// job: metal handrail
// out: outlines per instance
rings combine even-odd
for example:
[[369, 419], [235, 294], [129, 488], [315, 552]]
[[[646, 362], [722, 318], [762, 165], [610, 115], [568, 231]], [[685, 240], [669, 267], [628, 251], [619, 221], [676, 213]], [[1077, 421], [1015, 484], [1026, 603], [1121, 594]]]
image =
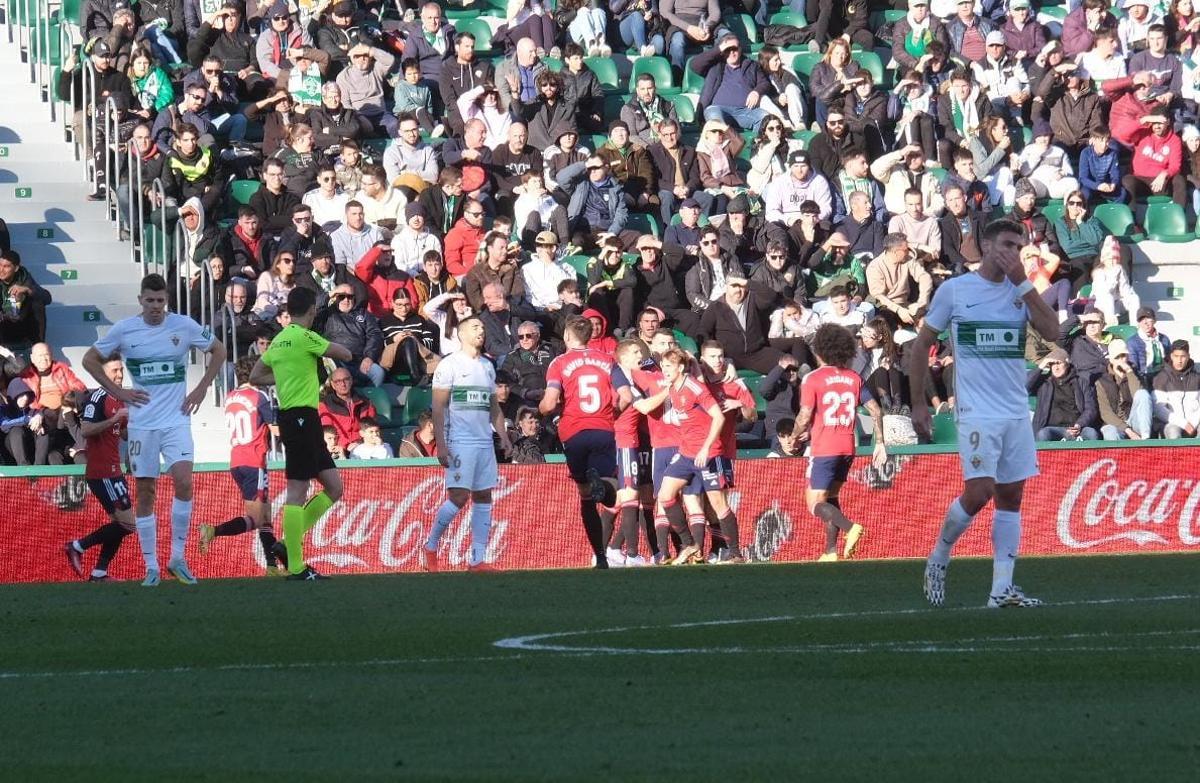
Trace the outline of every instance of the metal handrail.
[[97, 139], [95, 120], [93, 113], [93, 106], [95, 98], [95, 75], [91, 60], [86, 53], [81, 52], [81, 62], [80, 67], [84, 68], [81, 80], [81, 87], [83, 94], [81, 107], [84, 142], [90, 141], [90, 146], [86, 146], [83, 152], [89, 183], [94, 188], [97, 181], [97, 174], [93, 158]]
[[[151, 184], [152, 191], [158, 196], [157, 200], [160, 205], [159, 209], [160, 215], [160, 230], [157, 235], [152, 234], [151, 238], [154, 243], [162, 242], [162, 248], [151, 248], [150, 259], [147, 258], [146, 248], [143, 248], [142, 259], [142, 270], [143, 276], [153, 271], [161, 274], [163, 270], [157, 267], [165, 264], [167, 230], [166, 225], [165, 194], [161, 179], [154, 179]], [[154, 264], [155, 268], [151, 269], [149, 264]], [[162, 252], [153, 252], [157, 249]]]
[[[115, 99], [111, 96], [106, 99], [104, 107], [104, 144], [103, 153], [105, 184], [105, 202], [108, 219], [116, 223], [116, 232], [119, 239], [120, 233], [120, 223], [116, 200], [116, 189], [113, 183], [114, 174], [119, 172], [118, 164], [119, 160], [119, 115]], [[97, 183], [99, 180], [99, 172], [97, 172]]]
[[142, 190], [143, 179], [141, 157], [136, 154], [135, 146], [131, 141], [126, 148], [126, 177], [129, 194], [128, 199], [130, 246], [130, 261], [135, 264], [140, 262], [139, 253], [144, 257], [139, 248], [139, 239], [142, 235], [142, 228], [144, 211], [144, 196]]
[[[184, 232], [184, 227], [182, 219], [177, 219], [174, 228], [172, 252], [174, 256], [175, 286], [177, 306], [177, 312], [188, 317], [192, 317], [190, 305], [190, 265], [184, 263], [184, 247], [185, 243]], [[168, 264], [168, 272], [172, 266]]]

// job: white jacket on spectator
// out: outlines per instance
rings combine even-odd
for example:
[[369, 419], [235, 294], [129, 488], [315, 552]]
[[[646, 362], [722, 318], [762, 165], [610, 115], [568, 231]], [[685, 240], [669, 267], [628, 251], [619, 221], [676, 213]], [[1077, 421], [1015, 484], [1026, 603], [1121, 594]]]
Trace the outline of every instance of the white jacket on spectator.
[[820, 209], [819, 218], [824, 221], [832, 215], [832, 200], [829, 185], [824, 176], [811, 169], [808, 179], [802, 181], [789, 174], [774, 178], [767, 187], [763, 195], [765, 210], [765, 219], [772, 222], [778, 222], [789, 227], [800, 218], [800, 205], [805, 201], [811, 200], [817, 203]]
[[998, 62], [987, 56], [981, 61], [972, 64], [972, 70], [978, 83], [985, 88], [989, 99], [994, 100], [1013, 97], [1019, 93], [1029, 89], [1029, 79], [1023, 66], [1013, 58], [1006, 55]]
[[1039, 198], [1062, 199], [1080, 187], [1078, 180], [1074, 176], [1074, 172], [1068, 156], [1062, 148], [1053, 144], [1043, 147], [1035, 143], [1029, 143], [1019, 155], [1020, 174], [1031, 181]]
[[1170, 366], [1169, 361], [1154, 378], [1154, 417], [1169, 427], [1184, 427], [1189, 425], [1200, 430], [1200, 374], [1196, 373], [1195, 365], [1190, 363], [1186, 372], [1178, 373]]
[[796, 139], [785, 139], [788, 148], [781, 158], [775, 151], [781, 142], [771, 142], [765, 144], [752, 156], [750, 170], [746, 175], [747, 185], [755, 193], [762, 194], [772, 180], [788, 175], [787, 156], [794, 150], [803, 150], [803, 143]]
[[315, 224], [321, 226], [334, 222], [340, 223], [344, 220], [346, 204], [350, 199], [349, 193], [339, 192], [332, 198], [325, 198], [319, 189], [314, 189], [304, 194], [301, 202], [312, 209]]
[[894, 215], [904, 214], [905, 210], [904, 193], [912, 187], [914, 179], [918, 181], [923, 198], [924, 211], [927, 216], [939, 217], [945, 208], [941, 188], [941, 183], [935, 175], [927, 169], [918, 175], [910, 174], [905, 163], [905, 155], [902, 149], [884, 155], [872, 162], [870, 169], [871, 175], [884, 184], [884, 200], [887, 211]]
[[1135, 314], [1140, 307], [1140, 297], [1132, 287], [1123, 267], [1118, 264], [1114, 266], [1103, 266], [1097, 263], [1092, 272], [1091, 282], [1095, 308], [1105, 316], [1106, 322], [1110, 324], [1117, 323], [1117, 301], [1126, 313]]
[[394, 255], [394, 263], [397, 268], [414, 276], [422, 270], [425, 253], [431, 250], [441, 253], [443, 248], [437, 236], [426, 230], [419, 232], [414, 231], [411, 227], [406, 224], [392, 238], [391, 245]]
[[361, 190], [354, 196], [354, 200], [358, 201], [362, 204], [366, 221], [370, 224], [375, 225], [381, 220], [394, 220], [398, 226], [405, 224], [405, 208], [408, 202], [407, 198], [399, 189], [393, 188], [389, 185], [382, 200], [369, 197], [366, 192]]

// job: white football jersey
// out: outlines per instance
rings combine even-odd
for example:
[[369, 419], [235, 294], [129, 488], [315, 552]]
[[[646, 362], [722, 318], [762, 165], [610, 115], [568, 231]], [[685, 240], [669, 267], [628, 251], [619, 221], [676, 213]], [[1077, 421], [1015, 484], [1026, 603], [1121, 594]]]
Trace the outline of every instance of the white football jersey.
[[491, 402], [496, 390], [495, 369], [491, 362], [482, 356], [472, 359], [459, 350], [442, 359], [435, 370], [432, 384], [434, 389], [448, 389], [451, 394], [445, 420], [445, 441], [452, 446], [492, 446]]

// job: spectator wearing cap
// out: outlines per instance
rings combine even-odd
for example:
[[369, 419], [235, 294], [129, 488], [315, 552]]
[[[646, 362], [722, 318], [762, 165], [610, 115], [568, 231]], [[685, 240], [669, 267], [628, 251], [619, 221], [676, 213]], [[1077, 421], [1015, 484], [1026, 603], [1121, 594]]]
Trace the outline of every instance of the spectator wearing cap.
[[1018, 158], [1020, 175], [1028, 178], [1033, 185], [1038, 198], [1065, 199], [1067, 195], [1079, 189], [1079, 182], [1074, 176], [1074, 171], [1067, 153], [1063, 148], [1054, 143], [1054, 132], [1050, 122], [1040, 118], [1034, 123], [1031, 142], [1024, 147]]
[[1171, 344], [1168, 359], [1153, 381], [1155, 418], [1161, 425], [1163, 437], [1168, 439], [1195, 438], [1200, 430], [1200, 377], [1190, 356], [1190, 346], [1187, 340], [1176, 340]]
[[1069, 440], [1084, 441], [1097, 440], [1099, 435], [1095, 428], [1098, 418], [1095, 384], [1077, 371], [1064, 349], [1055, 347], [1028, 373], [1026, 391], [1037, 399], [1032, 421], [1036, 441], [1062, 441]]
[[1122, 263], [1122, 250], [1118, 239], [1113, 236], [1106, 236], [1103, 241], [1095, 266], [1089, 271], [1095, 308], [1104, 315], [1108, 323], [1117, 324], [1118, 303], [1128, 317], [1133, 317], [1141, 307], [1140, 297], [1131, 285], [1126, 271]]
[[417, 59], [424, 79], [437, 85], [442, 75], [443, 69], [455, 56], [455, 42], [458, 31], [444, 18], [441, 6], [434, 2], [426, 2], [420, 7], [419, 20], [405, 26], [405, 57]]
[[986, 39], [995, 29], [991, 21], [975, 13], [975, 0], [958, 0], [956, 7], [956, 15], [947, 22], [947, 33], [953, 52], [970, 63], [979, 63], [986, 58]]
[[512, 378], [511, 390], [523, 401], [530, 403], [539, 402], [547, 386], [546, 374], [549, 364], [560, 352], [551, 342], [542, 340], [542, 326], [535, 321], [524, 321], [518, 324], [516, 334], [517, 346], [506, 358], [504, 364], [505, 369]]
[[341, 91], [344, 103], [372, 123], [377, 131], [382, 130], [390, 137], [396, 137], [398, 130], [398, 121], [395, 115], [386, 110], [386, 79], [395, 62], [395, 58], [390, 52], [364, 43], [358, 43], [349, 50], [350, 65], [338, 74], [336, 82]]
[[1108, 359], [1108, 346], [1113, 337], [1105, 333], [1105, 320], [1102, 313], [1093, 309], [1085, 312], [1078, 317], [1084, 331], [1072, 341], [1070, 348], [1071, 361], [1076, 370], [1086, 379], [1090, 381], [1095, 380], [1105, 369]]
[[420, 126], [416, 118], [408, 115], [400, 115], [399, 120], [399, 136], [384, 150], [383, 163], [388, 182], [411, 200], [415, 198], [428, 187], [436, 184], [439, 170], [436, 150], [420, 138]]
[[730, 274], [721, 296], [705, 308], [699, 327], [699, 336], [704, 340], [717, 340], [725, 349], [727, 358], [738, 370], [751, 370], [766, 375], [787, 355], [793, 356], [798, 364], [810, 363], [811, 359], [806, 345], [801, 338], [769, 338], [770, 316], [779, 302], [773, 292], [750, 284], [744, 274]]
[[908, 237], [900, 233], [890, 233], [885, 237], [883, 253], [870, 262], [866, 269], [867, 288], [873, 303], [879, 310], [879, 315], [885, 319], [893, 330], [901, 328], [915, 328], [919, 318], [929, 303], [932, 292], [932, 279], [928, 271], [911, 256]]
[[692, 197], [705, 209], [711, 205], [711, 198], [704, 191], [700, 180], [698, 160], [694, 149], [684, 147], [681, 142], [681, 129], [678, 121], [664, 120], [658, 128], [659, 139], [647, 148], [651, 161], [656, 184], [651, 186], [656, 191], [660, 209], [660, 219], [664, 225], [669, 225], [681, 201]]
[[1153, 421], [1153, 402], [1151, 393], [1142, 386], [1137, 374], [1131, 366], [1125, 341], [1117, 339], [1108, 342], [1105, 367], [1095, 380], [1098, 409], [1101, 423], [1100, 430], [1103, 439], [1107, 441], [1126, 440], [1143, 440], [1151, 437]]
[[1009, 215], [1009, 219], [1023, 227], [1025, 235], [1025, 244], [1041, 246], [1045, 244], [1050, 253], [1061, 256], [1061, 248], [1058, 241], [1054, 225], [1048, 220], [1038, 206], [1036, 189], [1030, 180], [1023, 178], [1016, 182], [1014, 189], [1015, 198], [1012, 210]]
[[1157, 113], [1142, 118], [1144, 128], [1133, 136], [1133, 146], [1132, 171], [1122, 178], [1122, 184], [1133, 200], [1152, 195], [1170, 195], [1175, 203], [1186, 209], [1187, 203], [1187, 182], [1183, 166], [1183, 144], [1172, 128], [1168, 116]]
[[663, 314], [663, 326], [673, 326], [694, 335], [700, 320], [691, 310], [683, 294], [683, 286], [679, 285], [679, 279], [686, 273], [685, 257], [682, 248], [665, 244], [651, 235], [644, 235], [638, 239], [636, 246], [640, 259], [634, 269], [636, 276], [634, 303], [635, 309], [655, 308]]
[[[749, 198], [744, 194], [740, 194], [729, 201], [727, 208], [727, 220], [719, 227], [721, 248], [733, 257], [740, 259], [747, 266], [759, 265], [768, 249], [769, 240], [766, 223], [760, 215], [752, 215]], [[787, 244], [777, 239], [777, 243], [786, 254]]]
[[424, 257], [430, 252], [436, 253], [440, 256], [442, 248], [440, 241], [426, 227], [426, 215], [424, 207], [418, 203], [409, 203], [405, 208], [404, 223], [392, 237], [391, 245], [394, 255], [394, 265], [410, 275], [416, 275], [422, 268]]
[[744, 57], [737, 35], [728, 32], [719, 39], [718, 46], [692, 58], [687, 67], [705, 79], [697, 105], [706, 120], [717, 120], [728, 123], [742, 130], [757, 130], [766, 114], [760, 105], [762, 97], [770, 91], [770, 81], [757, 62]]
[[326, 238], [313, 244], [310, 258], [312, 267], [303, 272], [298, 272], [296, 286], [307, 288], [317, 294], [317, 309], [324, 309], [328, 304], [333, 291], [347, 285], [357, 301], [367, 301], [366, 286], [345, 265], [334, 263], [334, 254], [332, 246]]
[[817, 203], [819, 220], [828, 220], [834, 211], [829, 182], [813, 169], [808, 151], [798, 150], [790, 153], [788, 157], [788, 176], [776, 177], [767, 187], [763, 195], [766, 220], [789, 229], [800, 219], [801, 207], [807, 200]]
[[344, 68], [349, 65], [349, 49], [359, 41], [364, 21], [356, 11], [355, 3], [351, 0], [339, 0], [329, 5], [329, 11], [324, 17], [315, 34], [315, 45], [329, 56], [328, 77], [333, 78]]
[[1035, 112], [1039, 104], [1049, 110], [1049, 123], [1056, 139], [1073, 157], [1087, 145], [1092, 134], [1104, 127], [1101, 99], [1092, 88], [1091, 80], [1070, 69], [1064, 74], [1053, 68], [1047, 68], [1039, 81], [1033, 84], [1035, 97]]
[[680, 247], [689, 260], [694, 260], [699, 254], [700, 223], [701, 207], [699, 202], [693, 198], [687, 198], [680, 203], [678, 215], [680, 219], [668, 225], [662, 237], [664, 244]]
[[651, 159], [645, 147], [633, 142], [628, 124], [623, 120], [615, 120], [609, 124], [608, 139], [594, 152], [597, 156], [608, 162], [612, 174], [621, 184], [628, 199], [633, 201], [639, 209], [646, 209], [650, 204], [651, 192], [650, 188], [655, 176]]
[[735, 166], [735, 158], [744, 146], [744, 141], [721, 120], [707, 120], [704, 125], [696, 147], [701, 183], [707, 193], [714, 198], [709, 210], [711, 214], [725, 214], [728, 200], [736, 196], [745, 189], [745, 179]]
[[634, 93], [620, 111], [620, 121], [624, 122], [631, 140], [642, 147], [647, 147], [659, 140], [658, 129], [661, 124], [668, 121], [679, 122], [674, 103], [657, 94], [656, 78], [650, 73], [641, 73], [635, 82]]
[[972, 63], [972, 70], [977, 82], [986, 91], [994, 113], [1014, 121], [1022, 117], [1031, 96], [1028, 74], [1020, 61], [1008, 52], [1005, 35], [999, 30], [993, 30], [986, 35], [984, 57]]
[[1137, 331], [1127, 339], [1130, 362], [1145, 386], [1150, 387], [1154, 377], [1162, 368], [1171, 349], [1171, 340], [1157, 329], [1157, 318], [1155, 309], [1144, 305], [1136, 311]]
[[949, 49], [949, 41], [943, 21], [930, 14], [928, 0], [909, 0], [907, 14], [893, 25], [892, 34], [892, 58], [898, 63], [901, 70], [914, 69], [928, 61], [926, 48], [930, 42], [937, 41]]
[[[620, 183], [613, 177], [606, 160], [593, 154], [583, 166], [570, 167], [561, 175], [569, 186], [567, 190], [570, 194], [567, 212], [568, 223], [572, 232], [572, 244], [587, 248], [595, 248], [600, 238], [605, 235], [617, 236], [621, 239], [623, 247], [633, 247], [639, 235], [625, 229], [629, 211]], [[576, 172], [572, 170], [577, 167], [582, 170]]]
[[1047, 41], [1046, 30], [1036, 19], [1031, 9], [1030, 0], [1010, 0], [1007, 17], [1000, 30], [1003, 34], [1007, 50], [1010, 56], [1027, 67], [1044, 47]]
[[367, 288], [366, 309], [377, 318], [381, 318], [390, 312], [395, 290], [402, 289], [407, 291], [412, 301], [416, 302], [417, 296], [411, 275], [396, 266], [391, 246], [385, 241], [380, 241], [364, 254], [354, 268], [354, 274]]
[[535, 237], [535, 250], [529, 261], [522, 266], [520, 271], [523, 279], [526, 298], [529, 304], [538, 311], [555, 310], [559, 302], [558, 285], [564, 280], [576, 278], [576, 271], [559, 259], [559, 239], [553, 231], [541, 231]]
[[328, 62], [327, 55], [314, 47], [313, 42], [308, 32], [294, 21], [286, 0], [275, 0], [266, 11], [266, 24], [259, 34], [256, 44], [256, 57], [260, 72], [269, 80], [274, 81], [286, 70], [291, 70], [296, 62], [302, 58], [313, 62], [318, 54], [321, 61]]

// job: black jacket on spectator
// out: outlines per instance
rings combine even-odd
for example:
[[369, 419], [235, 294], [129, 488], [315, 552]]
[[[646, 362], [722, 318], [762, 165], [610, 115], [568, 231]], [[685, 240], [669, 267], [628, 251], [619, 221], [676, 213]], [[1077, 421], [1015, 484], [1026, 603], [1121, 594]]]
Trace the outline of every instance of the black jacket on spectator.
[[719, 241], [722, 250], [731, 256], [738, 259], [746, 266], [752, 266], [762, 261], [768, 240], [766, 225], [765, 221], [759, 216], [747, 216], [745, 228], [742, 234], [736, 234], [731, 230], [727, 221], [719, 228]]
[[682, 286], [677, 284], [677, 277], [682, 273], [684, 259], [681, 248], [670, 246], [664, 246], [660, 259], [653, 270], [645, 268], [640, 262], [634, 267], [637, 281], [635, 287], [635, 309], [640, 310], [646, 307], [654, 307], [667, 312], [683, 309], [690, 310], [690, 306], [683, 295]]
[[[441, 186], [436, 185], [424, 189], [418, 197], [417, 202], [426, 210], [426, 225], [430, 231], [440, 237], [445, 238], [441, 227], [447, 223], [447, 197]], [[451, 227], [461, 218], [466, 198], [465, 195], [457, 198], [451, 218], [448, 222]]]
[[265, 187], [260, 187], [249, 199], [248, 206], [255, 210], [262, 222], [262, 230], [275, 236], [292, 227], [291, 218], [291, 212], [293, 208], [301, 203], [300, 198], [285, 187], [278, 196]]
[[842, 166], [841, 155], [852, 148], [868, 152], [868, 145], [863, 134], [847, 130], [842, 139], [836, 139], [826, 132], [819, 133], [810, 140], [808, 150], [812, 168], [817, 172], [825, 176], [829, 183], [832, 196], [837, 188], [836, 175]]
[[526, 319], [519, 316], [510, 308], [499, 312], [493, 312], [485, 307], [479, 311], [479, 317], [485, 328], [485, 336], [484, 353], [497, 360], [511, 352], [517, 343], [517, 335], [519, 324]]
[[[95, 105], [104, 105], [108, 97], [112, 97], [119, 111], [127, 111], [133, 103], [132, 89], [129, 81], [125, 74], [115, 69], [111, 69], [101, 72], [97, 71], [95, 77]], [[73, 71], [60, 70], [55, 90], [60, 101], [73, 101], [73, 107], [77, 110], [82, 108], [84, 98], [82, 76], [84, 66], [80, 65]]]
[[[963, 274], [966, 270], [966, 260], [961, 251], [963, 236], [959, 218], [955, 216], [947, 209], [939, 220], [942, 238], [942, 248], [946, 263], [950, 266], [955, 275]], [[981, 237], [984, 226], [984, 221], [980, 214], [974, 210], [968, 209], [965, 218], [969, 223], [971, 232], [977, 239]]]
[[[259, 249], [256, 255], [237, 234], [235, 225], [228, 230], [227, 239], [231, 257], [227, 260], [227, 264], [234, 270], [239, 270], [246, 266], [252, 266], [260, 273], [269, 269], [273, 243], [267, 236], [259, 244]], [[236, 271], [233, 276], [238, 276]]]
[[214, 149], [198, 147], [193, 155], [186, 157], [179, 151], [174, 149], [168, 154], [163, 169], [162, 178], [164, 191], [167, 196], [175, 199], [180, 204], [193, 197], [199, 198], [204, 206], [206, 214], [213, 214], [223, 192], [224, 181], [220, 164], [220, 156]]
[[793, 376], [785, 372], [778, 364], [760, 380], [757, 392], [768, 402], [765, 414], [765, 427], [768, 434], [774, 434], [776, 425], [781, 419], [795, 417], [799, 410], [799, 375], [794, 376], [796, 382], [792, 382]]
[[873, 258], [883, 252], [883, 241], [887, 233], [886, 226], [878, 221], [872, 213], [864, 222], [856, 221], [852, 215], [848, 215], [836, 226], [835, 230], [843, 234], [850, 244], [847, 252], [850, 257], [861, 253], [868, 254]]
[[223, 70], [236, 73], [251, 65], [256, 70], [258, 70], [254, 39], [247, 33], [240, 29], [232, 33], [226, 33], [223, 29], [213, 28], [207, 20], [201, 26], [198, 34], [187, 43], [187, 60], [195, 67], [200, 67], [204, 58], [209, 55], [219, 57], [223, 62]]
[[[657, 179], [657, 184], [651, 188], [653, 196], [658, 190], [672, 190], [675, 182], [675, 162], [671, 155], [660, 142], [656, 142], [647, 148], [651, 160], [654, 173]], [[683, 181], [689, 191], [694, 191], [703, 187], [700, 178], [698, 161], [694, 149], [689, 147], [681, 147], [680, 161], [683, 169]]]
[[1080, 334], [1073, 342], [1070, 349], [1071, 363], [1074, 369], [1089, 383], [1094, 383], [1099, 376], [1105, 373], [1108, 366], [1108, 359], [1107, 344], [1099, 343], [1088, 338], [1085, 334]]
[[723, 298], [713, 302], [705, 309], [700, 321], [700, 338], [717, 340], [723, 345], [731, 361], [738, 367], [737, 357], [757, 351], [769, 345], [769, 317], [777, 302], [772, 292], [754, 283], [747, 293], [745, 303], [747, 307], [746, 325], [744, 329], [734, 311]]
[[513, 393], [519, 395], [527, 402], [539, 402], [546, 387], [546, 375], [549, 364], [560, 352], [546, 341], [542, 341], [532, 350], [519, 348], [511, 352], [505, 361], [504, 369], [515, 376]]
[[458, 62], [456, 58], [451, 58], [443, 62], [440, 77], [438, 81], [439, 90], [446, 107], [446, 114], [449, 124], [456, 132], [462, 133], [463, 121], [457, 105], [459, 97], [479, 85], [490, 82], [494, 84], [494, 69], [491, 63], [476, 57], [471, 63], [465, 65]]
[[[333, 264], [328, 291], [340, 285], [348, 284], [354, 289], [356, 302], [366, 303], [367, 299], [367, 293], [366, 286], [351, 272], [342, 264]], [[329, 295], [325, 287], [316, 280], [315, 273], [310, 265], [309, 269], [303, 273], [297, 272], [297, 286], [311, 290], [317, 294], [317, 306], [319, 310], [323, 311], [329, 303]]]
[[301, 235], [289, 221], [289, 227], [283, 231], [278, 240], [274, 251], [277, 255], [281, 251], [291, 251], [295, 257], [294, 273], [298, 276], [306, 273], [312, 269], [312, 247], [316, 241], [322, 240], [326, 243], [330, 242], [329, 238], [322, 228], [314, 224], [309, 236]]
[[339, 143], [345, 138], [360, 140], [374, 136], [374, 131], [370, 122], [353, 109], [344, 106], [339, 110], [333, 111], [323, 105], [309, 110], [308, 114], [309, 122], [314, 132], [315, 142], [315, 149], [324, 150]]
[[1040, 244], [1044, 242], [1048, 243], [1051, 252], [1057, 255], [1061, 255], [1062, 251], [1058, 241], [1054, 226], [1035, 205], [1033, 212], [1027, 213], [1015, 204], [1007, 219], [1024, 226], [1026, 233], [1026, 244]]
[[[1036, 396], [1036, 406], [1032, 420], [1032, 425], [1035, 432], [1047, 426], [1051, 414], [1054, 396], [1058, 386], [1050, 373], [1044, 373], [1039, 367], [1029, 371], [1027, 378], [1027, 389], [1030, 395]], [[1098, 408], [1094, 385], [1086, 379], [1072, 366], [1066, 376], [1067, 386], [1074, 395], [1076, 406], [1079, 412], [1079, 417], [1073, 425], [1083, 427], [1095, 427], [1098, 419]]]
[[347, 348], [352, 353], [352, 361], [358, 362], [365, 357], [377, 363], [382, 355], [383, 345], [382, 330], [379, 320], [368, 312], [364, 306], [360, 305], [346, 313], [341, 312], [336, 305], [330, 305], [318, 314], [318, 331], [328, 340], [339, 343]]

